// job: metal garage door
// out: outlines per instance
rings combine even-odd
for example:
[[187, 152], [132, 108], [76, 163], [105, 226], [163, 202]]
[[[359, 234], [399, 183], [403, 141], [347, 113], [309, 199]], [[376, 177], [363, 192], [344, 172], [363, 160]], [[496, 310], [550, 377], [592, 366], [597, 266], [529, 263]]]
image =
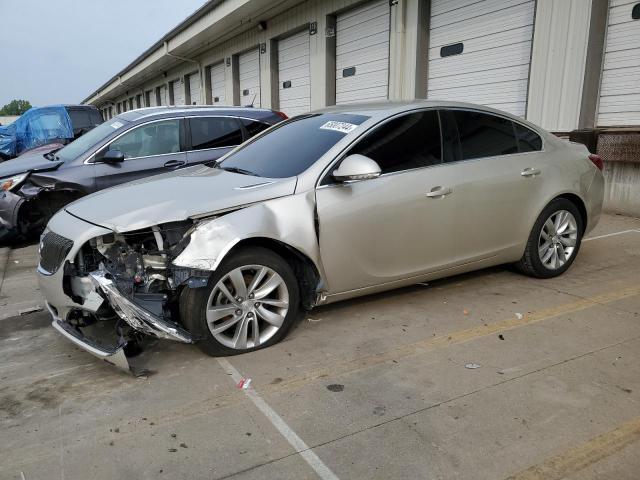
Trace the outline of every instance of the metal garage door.
[[635, 125], [640, 124], [640, 53], [640, 19], [634, 19], [632, 15], [636, 7], [636, 15], [640, 14], [640, 6], [636, 6], [638, 2], [626, 0], [612, 0], [610, 4], [605, 49], [598, 113], [598, 126], [612, 126]]
[[188, 78], [189, 86], [190, 104], [192, 105], [201, 103], [200, 98], [200, 77], [199, 73], [193, 73]]
[[256, 47], [256, 49], [240, 55], [238, 59], [239, 65], [240, 102], [240, 105], [244, 106], [253, 104], [256, 107], [261, 107], [260, 82], [260, 68], [259, 51]]
[[225, 105], [226, 103], [225, 68], [224, 63], [220, 63], [210, 68], [211, 94], [211, 98], [212, 104], [220, 104]]
[[278, 41], [279, 102], [279, 108], [289, 116], [305, 113], [310, 110], [310, 55], [309, 32], [306, 30]]
[[535, 8], [535, 0], [432, 0], [429, 48], [428, 98], [466, 101], [499, 108], [520, 116], [525, 116]]
[[340, 104], [384, 99], [388, 99], [389, 55], [389, 36], [390, 8], [388, 0], [378, 0], [364, 4], [360, 7], [338, 15], [336, 27], [336, 104]]
[[184, 84], [180, 80], [176, 80], [172, 82], [171, 81], [170, 86], [173, 97], [173, 105], [185, 105], [185, 99]]

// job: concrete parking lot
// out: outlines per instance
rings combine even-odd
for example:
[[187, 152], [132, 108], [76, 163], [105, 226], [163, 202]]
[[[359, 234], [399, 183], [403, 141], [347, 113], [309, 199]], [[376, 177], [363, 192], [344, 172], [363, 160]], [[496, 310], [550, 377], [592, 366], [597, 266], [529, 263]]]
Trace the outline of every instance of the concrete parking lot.
[[[152, 372], [142, 379], [129, 376], [75, 348], [52, 330], [47, 312], [24, 313], [42, 303], [33, 274], [38, 255], [35, 246], [0, 252], [0, 465], [0, 478], [14, 479], [207, 479], [211, 478], [346, 479], [422, 478], [427, 479], [639, 479], [640, 472], [640, 219], [605, 215], [567, 274], [553, 280], [535, 280], [500, 267], [321, 308], [305, 316], [281, 345], [242, 356], [217, 359], [207, 357], [194, 347], [166, 342], [158, 343], [139, 360]], [[236, 386], [242, 377], [252, 379], [248, 390]]]

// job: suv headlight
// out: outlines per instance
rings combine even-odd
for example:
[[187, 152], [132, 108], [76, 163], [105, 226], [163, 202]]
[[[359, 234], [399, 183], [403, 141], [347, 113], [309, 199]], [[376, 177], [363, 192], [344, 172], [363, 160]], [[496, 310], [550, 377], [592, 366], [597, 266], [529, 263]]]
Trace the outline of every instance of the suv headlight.
[[13, 190], [23, 183], [27, 177], [29, 173], [23, 173], [15, 176], [7, 177], [0, 179], [0, 190], [5, 191], [9, 191]]

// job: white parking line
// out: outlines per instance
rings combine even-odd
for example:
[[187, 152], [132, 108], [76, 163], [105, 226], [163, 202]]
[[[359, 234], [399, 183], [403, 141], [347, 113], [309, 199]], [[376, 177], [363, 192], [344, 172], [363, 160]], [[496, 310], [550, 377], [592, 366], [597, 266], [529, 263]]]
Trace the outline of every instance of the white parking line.
[[[310, 448], [266, 402], [252, 387], [243, 390], [256, 407], [261, 411], [280, 433], [289, 443], [304, 459], [322, 480], [340, 480], [322, 461]], [[236, 385], [243, 379], [242, 375], [224, 358], [217, 358], [218, 362], [225, 372], [231, 376]]]
[[615, 236], [630, 233], [640, 233], [640, 230], [632, 229], [628, 230], [626, 230], [612, 233], [584, 239], [583, 242], [585, 242], [593, 240]]

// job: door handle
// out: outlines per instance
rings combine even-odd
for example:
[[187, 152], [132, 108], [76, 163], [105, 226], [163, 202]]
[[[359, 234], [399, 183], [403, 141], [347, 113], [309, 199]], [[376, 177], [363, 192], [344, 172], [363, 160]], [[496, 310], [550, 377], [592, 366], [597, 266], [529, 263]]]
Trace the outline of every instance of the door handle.
[[527, 177], [539, 175], [541, 172], [541, 170], [536, 168], [528, 167], [530, 168], [525, 168], [521, 173], [522, 176]]
[[178, 167], [184, 165], [185, 165], [186, 162], [185, 161], [175, 160], [169, 160], [171, 161], [167, 161], [164, 165], [164, 167], [171, 168]]
[[430, 198], [438, 198], [443, 197], [452, 193], [452, 189], [448, 187], [444, 187], [439, 186], [432, 188], [428, 193], [427, 191], [426, 196]]

